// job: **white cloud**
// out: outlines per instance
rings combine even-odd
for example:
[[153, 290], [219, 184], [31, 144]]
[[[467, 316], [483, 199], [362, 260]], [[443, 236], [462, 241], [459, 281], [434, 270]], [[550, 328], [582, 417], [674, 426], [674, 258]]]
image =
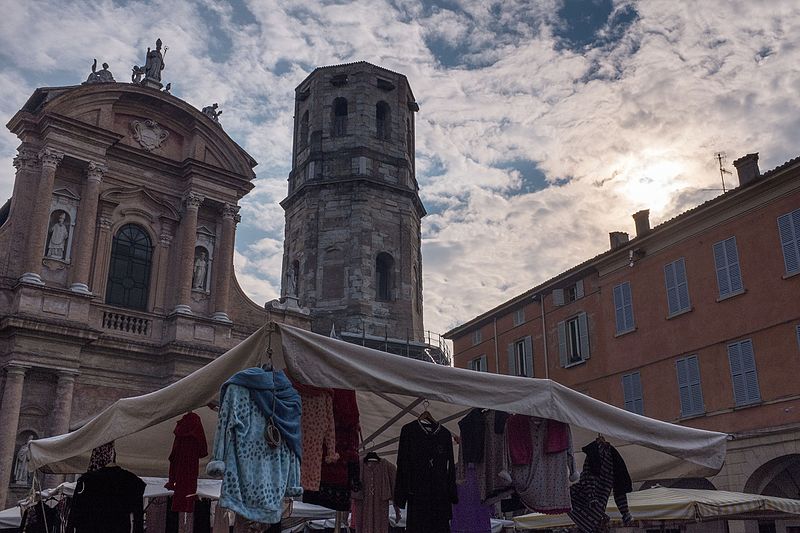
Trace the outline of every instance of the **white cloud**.
[[[174, 94], [199, 107], [219, 101], [225, 130], [258, 160], [256, 187], [243, 201], [240, 238], [235, 269], [243, 287], [259, 304], [279, 294], [284, 214], [277, 202], [285, 195], [290, 159], [294, 87], [316, 66], [363, 59], [406, 74], [421, 105], [417, 125], [417, 161], [421, 193], [432, 213], [423, 221], [426, 328], [441, 332], [607, 248], [609, 230], [633, 231], [632, 212], [649, 207], [655, 224], [715, 194], [704, 189], [719, 187], [713, 152], [726, 151], [731, 159], [758, 150], [764, 170], [796, 156], [800, 117], [793, 108], [800, 56], [800, 7], [791, 0], [774, 0], [767, 9], [755, 2], [718, 0], [690, 4], [657, 0], [616, 3], [633, 5], [639, 16], [618, 41], [579, 52], [555, 45], [558, 2], [455, 0], [438, 10], [407, 0], [363, 0], [323, 3], [312, 0], [249, 1], [246, 5], [253, 18], [244, 25], [231, 6], [214, 2], [49, 2], [41, 0], [16, 4], [0, 21], [0, 113], [9, 119], [36, 86], [78, 83], [87, 77], [92, 57], [109, 62], [117, 80], [126, 81], [131, 64], [142, 64], [146, 47], [159, 36], [169, 48], [164, 79], [173, 82]], [[8, 134], [0, 135], [0, 193], [10, 194], [14, 174], [9, 164], [18, 140]], [[546, 182], [523, 194], [523, 175], [507, 162], [528, 160], [544, 173]]]

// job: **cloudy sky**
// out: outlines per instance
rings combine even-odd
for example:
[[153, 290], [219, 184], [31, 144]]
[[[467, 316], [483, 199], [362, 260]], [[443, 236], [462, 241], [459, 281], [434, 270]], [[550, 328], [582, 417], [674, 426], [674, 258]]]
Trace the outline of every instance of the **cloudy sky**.
[[[417, 176], [429, 215], [422, 222], [426, 328], [443, 332], [608, 247], [608, 231], [634, 231], [632, 212], [649, 207], [654, 225], [722, 192], [715, 152], [726, 152], [728, 164], [748, 152], [759, 152], [762, 172], [799, 155], [800, 5], [796, 0], [711, 0], [679, 2], [672, 0], [442, 0], [438, 1], [382, 0], [85, 1], [0, 0], [0, 114], [6, 122], [38, 86], [74, 85], [87, 77], [93, 57], [107, 62], [118, 80], [124, 80], [158, 36], [169, 47], [163, 79], [172, 82], [173, 93], [198, 107], [219, 101], [225, 130], [258, 160], [256, 188], [244, 200], [236, 247], [236, 269], [243, 287], [259, 304], [278, 296], [283, 238], [283, 212], [277, 202], [285, 196], [290, 161], [293, 89], [315, 66], [365, 60], [406, 74], [422, 108], [417, 116]], [[12, 193], [16, 138], [0, 132], [0, 204]]]

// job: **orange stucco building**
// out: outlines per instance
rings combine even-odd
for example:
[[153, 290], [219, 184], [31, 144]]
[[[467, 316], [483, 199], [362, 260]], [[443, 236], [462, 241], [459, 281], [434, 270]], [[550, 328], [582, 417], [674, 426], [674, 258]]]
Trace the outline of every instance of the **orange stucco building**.
[[[455, 366], [552, 379], [598, 399], [658, 419], [732, 434], [726, 464], [720, 473], [709, 480], [715, 488], [800, 498], [800, 384], [800, 157], [761, 175], [755, 153], [736, 160], [740, 186], [651, 229], [646, 210], [635, 214], [636, 237], [619, 232], [610, 233], [611, 249], [513, 298], [445, 334], [453, 340]], [[746, 530], [759, 531], [751, 523]]]

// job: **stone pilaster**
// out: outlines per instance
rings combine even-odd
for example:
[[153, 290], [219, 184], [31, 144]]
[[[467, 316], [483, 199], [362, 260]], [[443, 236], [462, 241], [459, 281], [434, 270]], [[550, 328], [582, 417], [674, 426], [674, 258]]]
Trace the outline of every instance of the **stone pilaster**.
[[215, 311], [211, 318], [225, 322], [230, 322], [230, 318], [227, 313], [229, 300], [230, 281], [232, 276], [235, 235], [235, 227], [240, 218], [238, 214], [239, 206], [229, 204], [225, 204], [222, 210], [222, 233], [219, 245], [214, 275], [215, 279], [215, 294], [214, 298], [215, 306]]
[[20, 281], [41, 285], [45, 284], [41, 279], [42, 259], [46, 240], [54, 180], [57, 166], [64, 157], [64, 153], [46, 148], [38, 153], [42, 168], [36, 193], [35, 202], [29, 218], [30, 232], [28, 236], [24, 267], [24, 273], [21, 277]]
[[90, 162], [87, 171], [87, 178], [84, 184], [75, 234], [77, 243], [71, 274], [71, 281], [70, 290], [85, 294], [92, 294], [88, 284], [91, 267], [92, 254], [94, 242], [98, 202], [102, 180], [106, 168], [98, 163]]
[[[53, 436], [64, 434], [69, 431], [69, 427], [76, 374], [69, 371], [59, 371], [57, 374], [58, 379], [57, 383], [52, 415], [51, 428], [50, 434]], [[63, 475], [50, 475], [46, 477], [48, 485], [56, 486], [65, 480]]]
[[173, 240], [172, 227], [172, 223], [162, 219], [162, 227], [159, 239], [156, 268], [156, 285], [154, 311], [156, 313], [164, 313], [168, 304], [166, 297], [167, 293], [167, 287], [170, 277], [169, 258], [171, 245]]
[[182, 231], [180, 254], [180, 266], [178, 283], [179, 287], [178, 303], [173, 311], [174, 313], [191, 314], [191, 288], [194, 260], [194, 252], [196, 241], [197, 224], [199, 207], [205, 198], [197, 193], [190, 192], [185, 199], [184, 217], [181, 221]]
[[9, 248], [7, 256], [8, 264], [7, 275], [17, 277], [23, 272], [28, 236], [30, 229], [28, 206], [32, 205], [35, 200], [36, 191], [41, 170], [41, 166], [36, 151], [23, 146], [18, 149], [18, 153], [13, 162], [16, 172], [12, 198], [11, 212], [12, 236], [9, 242]]
[[0, 504], [5, 504], [8, 493], [8, 486], [11, 480], [11, 473], [13, 469], [14, 451], [18, 427], [20, 410], [26, 367], [18, 364], [10, 363], [5, 367], [6, 375], [4, 389], [0, 407], [0, 459]]

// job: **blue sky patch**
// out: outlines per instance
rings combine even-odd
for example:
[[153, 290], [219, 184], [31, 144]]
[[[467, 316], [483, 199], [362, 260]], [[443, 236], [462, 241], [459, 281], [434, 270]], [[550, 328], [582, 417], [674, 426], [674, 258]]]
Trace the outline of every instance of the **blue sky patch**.
[[563, 6], [557, 12], [561, 24], [554, 29], [554, 35], [559, 39], [561, 47], [579, 51], [589, 48], [600, 47], [613, 44], [621, 39], [630, 25], [638, 18], [638, 14], [632, 5], [626, 5], [614, 11], [612, 0], [564, 0]]
[[539, 169], [535, 162], [525, 159], [517, 159], [506, 161], [496, 165], [500, 169], [512, 169], [518, 171], [521, 176], [521, 182], [519, 190], [522, 194], [535, 192], [547, 188], [549, 184], [543, 171]]

